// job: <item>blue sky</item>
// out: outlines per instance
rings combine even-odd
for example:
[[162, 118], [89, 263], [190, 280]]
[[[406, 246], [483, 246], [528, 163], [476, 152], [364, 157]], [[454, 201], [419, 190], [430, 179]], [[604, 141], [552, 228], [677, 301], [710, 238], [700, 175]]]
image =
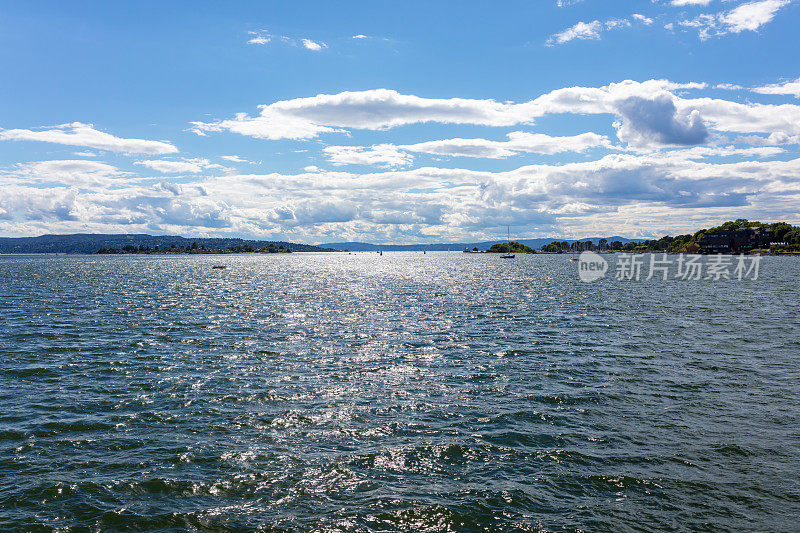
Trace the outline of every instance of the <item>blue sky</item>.
[[423, 242], [491, 239], [502, 235], [507, 224], [518, 237], [612, 235], [647, 236], [690, 231], [736, 217], [800, 222], [800, 90], [796, 30], [800, 21], [800, 0], [535, 1], [519, 2], [292, 2], [160, 2], [118, 3], [8, 2], [0, 6], [0, 235], [16, 236], [74, 232], [139, 232], [210, 236], [236, 235], [310, 242], [357, 240], [376, 242]]

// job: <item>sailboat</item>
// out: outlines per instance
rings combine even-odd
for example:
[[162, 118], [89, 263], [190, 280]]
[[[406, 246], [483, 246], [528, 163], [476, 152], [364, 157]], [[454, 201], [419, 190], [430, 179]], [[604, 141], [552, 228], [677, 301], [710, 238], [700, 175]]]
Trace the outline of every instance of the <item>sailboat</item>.
[[575, 249], [578, 245], [578, 244], [577, 240], [574, 244], [573, 242], [572, 251], [572, 256], [570, 260], [571, 261], [578, 261], [578, 258], [575, 257]]
[[507, 231], [508, 243], [507, 252], [503, 254], [499, 255], [501, 259], [508, 259], [515, 258], [515, 254], [511, 254], [510, 237], [510, 227], [507, 226]]

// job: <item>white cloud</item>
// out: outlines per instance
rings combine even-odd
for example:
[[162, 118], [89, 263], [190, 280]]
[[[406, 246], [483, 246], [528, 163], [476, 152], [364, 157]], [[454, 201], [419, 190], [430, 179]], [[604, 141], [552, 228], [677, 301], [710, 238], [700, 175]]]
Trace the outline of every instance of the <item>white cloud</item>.
[[696, 28], [700, 39], [703, 40], [732, 33], [740, 33], [744, 31], [756, 31], [763, 26], [773, 20], [779, 10], [793, 0], [759, 0], [742, 4], [728, 11], [714, 14], [701, 14], [693, 19], [685, 20], [679, 22], [682, 26]]
[[[262, 45], [266, 45], [274, 41], [295, 47], [299, 46], [305, 49], [313, 51], [320, 51], [328, 47], [326, 43], [320, 41], [316, 41], [306, 38], [297, 39], [287, 36], [281, 36], [277, 37], [264, 30], [258, 31], [251, 31], [247, 33], [253, 37], [247, 40], [247, 44]], [[366, 38], [366, 36], [355, 36], [352, 38]]]
[[34, 183], [45, 183], [60, 186], [108, 186], [115, 182], [121, 183], [126, 180], [119, 179], [130, 175], [109, 164], [97, 161], [77, 160], [50, 160], [18, 164], [11, 172], [0, 172], [0, 177], [5, 177], [5, 184]]
[[694, 5], [705, 6], [711, 3], [714, 0], [671, 0], [671, 4], [674, 6], [683, 6]]
[[323, 149], [330, 162], [335, 165], [374, 165], [392, 168], [396, 167], [407, 166], [413, 162], [413, 157], [403, 151], [398, 147], [387, 144], [381, 144], [369, 147], [349, 146], [330, 146]]
[[35, 141], [90, 148], [128, 154], [166, 154], [179, 152], [177, 148], [168, 142], [120, 138], [104, 132], [96, 130], [92, 125], [76, 122], [57, 126], [47, 129], [38, 130], [16, 129], [0, 130], [0, 140], [27, 141]]
[[303, 46], [307, 49], [314, 51], [320, 51], [325, 48], [327, 48], [326, 44], [322, 42], [316, 42], [307, 38], [303, 38], [301, 41]]
[[703, 83], [677, 83], [661, 80], [638, 82], [628, 80], [601, 87], [571, 87], [555, 90], [523, 103], [501, 103], [494, 100], [448, 99], [434, 99], [402, 94], [391, 90], [381, 89], [325, 95], [282, 101], [260, 107], [260, 114], [254, 117], [241, 113], [234, 119], [210, 123], [194, 123], [196, 132], [229, 131], [262, 139], [311, 139], [323, 133], [347, 133], [350, 129], [383, 130], [403, 125], [431, 122], [503, 127], [531, 124], [538, 117], [551, 114], [607, 114], [616, 118], [615, 125], [620, 139], [640, 149], [665, 145], [687, 145], [705, 143], [711, 131], [745, 133], [782, 133], [793, 135], [800, 133], [800, 106], [787, 104], [773, 105], [734, 102], [722, 99], [684, 97], [685, 92], [707, 88]]
[[249, 161], [245, 159], [244, 159], [237, 155], [226, 155], [224, 156], [220, 156], [222, 160], [223, 159], [231, 162], [240, 163], [249, 163], [253, 163]]
[[784, 95], [791, 95], [800, 98], [800, 77], [798, 79], [777, 84], [773, 84], [754, 88], [752, 91], [761, 94]]
[[621, 140], [638, 147], [647, 147], [655, 145], [696, 145], [704, 143], [708, 137], [709, 133], [699, 111], [694, 109], [687, 113], [679, 112], [672, 97], [666, 94], [651, 98], [633, 96], [617, 102], [617, 109], [623, 118], [617, 128], [618, 136]]
[[352, 39], [358, 39], [356, 40], [364, 39], [368, 39], [369, 37], [365, 35], [361, 34], [357, 34], [359, 35], [354, 35], [353, 34]]
[[654, 20], [638, 13], [634, 13], [630, 18], [615, 18], [609, 19], [604, 22], [597, 20], [589, 22], [579, 22], [563, 31], [553, 35], [544, 43], [548, 46], [566, 43], [573, 40], [599, 40], [603, 31], [608, 31], [632, 27], [632, 22], [637, 22], [649, 26]]
[[[339, 241], [354, 238], [388, 241], [482, 240], [495, 227], [507, 224], [522, 226], [539, 234], [605, 232], [675, 227], [676, 209], [680, 209], [680, 219], [693, 230], [730, 215], [731, 209], [748, 218], [800, 220], [800, 159], [777, 161], [763, 159], [782, 153], [775, 147], [738, 149], [730, 146], [670, 150], [651, 154], [613, 154], [591, 161], [558, 165], [528, 165], [506, 172], [494, 172], [426, 167], [408, 170], [388, 170], [363, 174], [309, 169], [300, 174], [245, 174], [205, 177], [193, 184], [157, 183], [149, 186], [115, 176], [118, 171], [110, 166], [83, 166], [91, 161], [57, 162], [0, 172], [0, 219], [1, 233], [31, 233], [83, 231], [243, 234], [310, 242]], [[80, 188], [72, 181], [54, 181], [51, 177], [65, 172], [110, 175], [115, 186]], [[713, 161], [722, 158], [753, 158], [723, 163]]]
[[[628, 80], [599, 88], [577, 87], [559, 89], [538, 98], [530, 103], [538, 113], [611, 114], [620, 118], [617, 127], [621, 139], [640, 144], [648, 142], [653, 143], [682, 144], [703, 139], [700, 121], [709, 129], [724, 132], [751, 133], [782, 133], [793, 135], [800, 133], [800, 106], [787, 104], [779, 105], [769, 105], [753, 103], [739, 103], [721, 99], [703, 98], [683, 98], [674, 94], [680, 90], [706, 88], [705, 84], [677, 84], [661, 80], [638, 82]], [[639, 106], [632, 106], [630, 102], [638, 102]]]
[[344, 128], [367, 129], [377, 130], [418, 123], [433, 122], [456, 124], [477, 124], [491, 126], [507, 126], [530, 121], [520, 118], [523, 112], [519, 106], [500, 103], [493, 100], [451, 99], [435, 99], [401, 94], [393, 90], [376, 89], [358, 92], [348, 92], [282, 101], [260, 107], [260, 115], [253, 117], [241, 112], [233, 119], [210, 123], [194, 122], [194, 131], [201, 135], [208, 132], [229, 131], [262, 139], [307, 139], [315, 137], [322, 133], [345, 132]]
[[556, 137], [543, 134], [516, 131], [508, 134], [508, 141], [493, 141], [485, 139], [463, 139], [459, 138], [424, 142], [410, 145], [402, 145], [398, 148], [408, 151], [448, 156], [456, 156], [482, 158], [506, 158], [522, 152], [530, 153], [551, 154], [566, 152], [581, 152], [591, 148], [601, 146], [610, 148], [611, 144], [607, 137], [593, 133], [586, 133], [574, 136]]
[[254, 36], [247, 41], [248, 44], [264, 45], [270, 43], [272, 40], [273, 36], [268, 33], [262, 31], [256, 32], [251, 31], [247, 33]]
[[609, 30], [621, 28], [630, 27], [632, 23], [627, 19], [623, 18], [621, 19], [610, 19], [605, 22], [605, 29]]
[[779, 9], [789, 4], [791, 0], [762, 0], [743, 4], [722, 15], [720, 19], [722, 23], [726, 25], [730, 32], [737, 33], [744, 31], [754, 31], [763, 25], [771, 21]]
[[547, 43], [550, 47], [555, 44], [562, 44], [576, 39], [583, 40], [595, 40], [600, 39], [600, 35], [603, 29], [603, 24], [597, 20], [589, 22], [579, 22], [563, 31], [555, 34], [548, 39]]
[[745, 88], [739, 85], [727, 83], [722, 83], [714, 86], [715, 89], [724, 90], [738, 91], [743, 89]]
[[672, 93], [677, 89], [689, 89], [704, 88], [705, 84], [676, 84], [662, 80], [650, 80], [643, 83], [628, 81], [597, 88], [575, 87], [556, 90], [538, 98], [530, 103], [541, 113], [610, 114], [619, 117], [615, 124], [619, 139], [639, 148], [653, 147], [663, 145], [687, 145], [703, 143], [708, 136], [701, 114], [693, 108], [678, 108], [679, 99]]
[[796, 144], [800, 144], [800, 135], [788, 135], [784, 133], [773, 133], [766, 137], [754, 135], [737, 137], [733, 142], [757, 146], [772, 146]]
[[163, 174], [172, 173], [199, 173], [206, 169], [228, 170], [224, 166], [211, 163], [208, 159], [200, 158], [184, 159], [179, 161], [161, 160], [148, 160], [138, 161], [133, 164], [145, 166]]

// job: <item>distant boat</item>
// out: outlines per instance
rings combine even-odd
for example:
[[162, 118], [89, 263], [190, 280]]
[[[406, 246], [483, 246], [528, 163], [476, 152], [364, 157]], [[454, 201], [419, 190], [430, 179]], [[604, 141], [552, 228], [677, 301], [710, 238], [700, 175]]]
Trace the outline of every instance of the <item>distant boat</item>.
[[508, 259], [515, 258], [515, 254], [511, 254], [510, 237], [510, 228], [511, 227], [507, 226], [507, 236], [508, 238], [507, 253], [501, 254], [500, 257], [502, 259]]
[[578, 261], [578, 258], [575, 257], [575, 246], [577, 246], [577, 242], [575, 243], [573, 243], [572, 252], [572, 256], [570, 260], [571, 261]]
[[226, 265], [214, 265], [213, 264], [212, 269], [225, 269], [226, 267]]

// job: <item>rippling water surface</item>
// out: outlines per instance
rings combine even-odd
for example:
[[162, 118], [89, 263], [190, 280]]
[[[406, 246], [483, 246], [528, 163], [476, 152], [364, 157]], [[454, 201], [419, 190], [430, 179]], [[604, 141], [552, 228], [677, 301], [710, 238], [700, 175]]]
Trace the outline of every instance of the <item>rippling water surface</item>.
[[0, 256], [0, 530], [531, 531], [641, 531], [664, 530], [797, 531], [800, 526], [800, 286], [800, 259], [764, 258], [759, 280], [743, 282], [657, 281], [579, 283], [574, 266], [562, 256], [519, 256], [513, 261], [461, 253], [299, 254], [153, 257]]

